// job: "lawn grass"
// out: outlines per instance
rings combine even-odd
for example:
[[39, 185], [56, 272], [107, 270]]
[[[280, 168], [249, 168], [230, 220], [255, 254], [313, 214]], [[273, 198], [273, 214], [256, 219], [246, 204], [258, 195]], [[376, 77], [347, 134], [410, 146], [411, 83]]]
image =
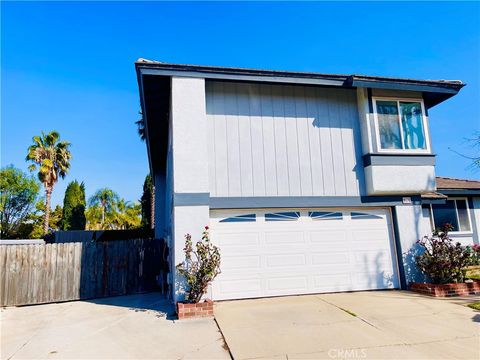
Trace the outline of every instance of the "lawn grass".
[[480, 311], [480, 301], [476, 302], [473, 303], [469, 304], [468, 303], [468, 307], [472, 308], [472, 309]]

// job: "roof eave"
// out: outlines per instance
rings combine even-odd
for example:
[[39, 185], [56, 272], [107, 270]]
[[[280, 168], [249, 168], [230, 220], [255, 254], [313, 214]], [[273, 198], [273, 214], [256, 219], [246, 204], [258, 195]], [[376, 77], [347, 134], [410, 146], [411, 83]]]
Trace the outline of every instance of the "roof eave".
[[284, 83], [352, 88], [360, 87], [421, 92], [423, 93], [426, 107], [430, 108], [457, 94], [466, 84], [456, 80], [422, 80], [356, 75], [334, 74], [324, 74], [320, 73], [267, 70], [196, 65], [166, 63], [140, 59], [135, 62], [137, 74], [146, 75], [180, 76], [197, 77], [209, 79], [263, 82]]

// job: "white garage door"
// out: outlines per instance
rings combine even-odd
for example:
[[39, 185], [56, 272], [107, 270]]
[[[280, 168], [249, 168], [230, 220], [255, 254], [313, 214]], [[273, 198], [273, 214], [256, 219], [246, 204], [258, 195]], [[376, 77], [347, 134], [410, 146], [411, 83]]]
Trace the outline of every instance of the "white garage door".
[[220, 247], [222, 261], [221, 268], [222, 272], [214, 282], [212, 288], [212, 296], [214, 300], [248, 298], [298, 294], [394, 288], [398, 287], [397, 267], [389, 214], [387, 209], [367, 210], [334, 210], [330, 209], [306, 210], [276, 210], [224, 210], [211, 212], [211, 237], [213, 242]]

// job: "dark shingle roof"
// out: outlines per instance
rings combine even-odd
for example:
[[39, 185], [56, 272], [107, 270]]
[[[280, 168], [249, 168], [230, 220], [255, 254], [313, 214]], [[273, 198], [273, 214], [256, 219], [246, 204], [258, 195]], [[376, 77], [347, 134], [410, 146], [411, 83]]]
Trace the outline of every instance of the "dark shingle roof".
[[273, 76], [281, 76], [285, 77], [289, 76], [305, 78], [327, 78], [341, 80], [346, 82], [361, 81], [392, 82], [396, 82], [408, 84], [416, 84], [436, 86], [447, 87], [451, 87], [458, 90], [466, 84], [459, 80], [424, 80], [407, 78], [376, 76], [371, 76], [356, 74], [330, 74], [314, 72], [285, 71], [281, 70], [272, 70], [232, 67], [211, 66], [184, 64], [176, 64], [139, 58], [135, 63], [137, 67], [144, 65], [149, 66], [184, 71], [198, 71], [214, 73], [217, 72], [248, 75]]

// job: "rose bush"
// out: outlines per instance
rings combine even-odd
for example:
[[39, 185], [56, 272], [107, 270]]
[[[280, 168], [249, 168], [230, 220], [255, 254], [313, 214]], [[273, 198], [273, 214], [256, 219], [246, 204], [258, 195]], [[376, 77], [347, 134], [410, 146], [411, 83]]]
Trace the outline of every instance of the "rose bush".
[[179, 273], [184, 276], [189, 287], [187, 291], [187, 302], [198, 303], [206, 291], [209, 283], [211, 283], [220, 272], [220, 260], [221, 260], [219, 248], [211, 243], [209, 237], [208, 226], [206, 226], [202, 235], [202, 239], [196, 243], [196, 250], [194, 250], [191, 235], [186, 233], [185, 237], [186, 241], [184, 250], [185, 254], [185, 261], [176, 266]]
[[466, 247], [462, 246], [459, 242], [454, 242], [447, 233], [454, 228], [449, 224], [445, 224], [441, 229], [434, 231], [432, 235], [416, 241], [424, 250], [421, 256], [416, 256], [416, 263], [418, 268], [429, 277], [432, 283], [437, 284], [456, 283], [465, 281], [465, 267], [472, 265], [479, 259], [479, 255], [478, 248]]

